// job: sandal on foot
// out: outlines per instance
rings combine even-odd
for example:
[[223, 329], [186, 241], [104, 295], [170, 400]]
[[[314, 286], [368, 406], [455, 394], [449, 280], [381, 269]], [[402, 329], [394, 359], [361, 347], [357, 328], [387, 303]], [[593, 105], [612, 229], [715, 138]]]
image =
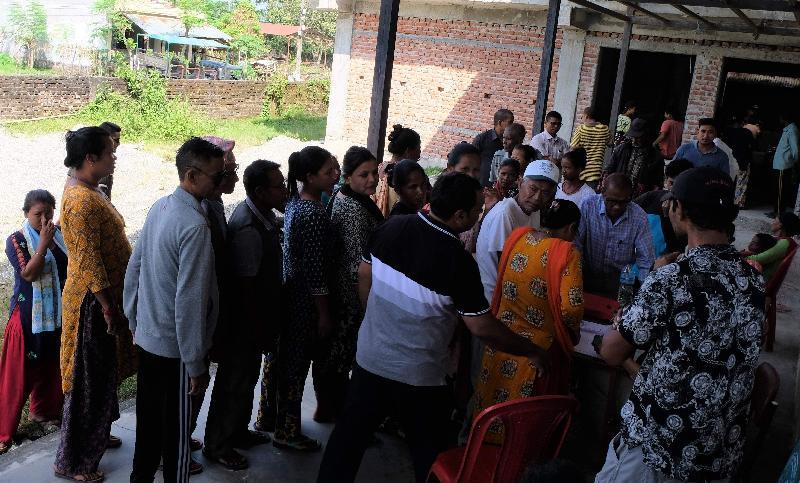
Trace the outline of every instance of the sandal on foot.
[[268, 434], [256, 431], [248, 431], [240, 437], [234, 440], [233, 447], [246, 450], [256, 446], [269, 443], [272, 440]]
[[284, 440], [273, 436], [273, 446], [282, 449], [287, 449], [305, 452], [311, 452], [318, 451], [322, 448], [322, 444], [318, 441], [303, 435], [301, 435], [293, 438]]
[[119, 448], [122, 444], [122, 440], [118, 437], [111, 435], [110, 434], [106, 445], [107, 450], [108, 449], [114, 449]]
[[85, 483], [97, 483], [101, 482], [105, 480], [105, 476], [103, 472], [97, 471], [85, 474], [80, 474], [70, 475], [61, 472], [57, 470], [54, 470], [54, 476], [58, 478], [73, 481]]
[[190, 460], [189, 471], [189, 475], [194, 475], [202, 473], [204, 468], [202, 464], [192, 458]]
[[249, 468], [249, 463], [245, 457], [234, 450], [231, 450], [223, 455], [212, 455], [204, 449], [203, 454], [206, 458], [223, 466], [227, 469], [234, 471], [243, 470]]
[[5, 443], [1, 442], [0, 443], [0, 455], [4, 454], [9, 451], [12, 446], [12, 442]]
[[199, 441], [199, 440], [194, 438], [190, 438], [190, 451], [194, 452], [197, 451], [201, 450], [204, 446], [203, 442]]
[[259, 424], [259, 422], [257, 422], [253, 425], [253, 429], [259, 432], [266, 433], [275, 433], [275, 424], [273, 420], [272, 422]]

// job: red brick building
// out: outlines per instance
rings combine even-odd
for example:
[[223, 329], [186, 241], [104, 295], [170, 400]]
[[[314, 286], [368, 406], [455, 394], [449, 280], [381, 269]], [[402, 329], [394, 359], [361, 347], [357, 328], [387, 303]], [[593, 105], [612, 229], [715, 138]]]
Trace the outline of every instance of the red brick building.
[[[497, 1], [454, 1], [434, 4], [405, 0], [401, 1], [388, 123], [414, 127], [423, 138], [423, 161], [440, 162], [455, 142], [472, 139], [477, 133], [490, 127], [494, 111], [507, 106], [531, 130], [547, 11], [547, 0]], [[685, 138], [692, 136], [698, 117], [726, 115], [757, 103], [771, 117], [783, 102], [800, 102], [799, 89], [788, 90], [730, 82], [729, 73], [800, 77], [800, 36], [792, 33], [799, 27], [791, 13], [750, 11], [749, 15], [765, 29], [757, 36], [735, 25], [741, 20], [728, 9], [696, 7], [693, 11], [716, 23], [744, 31], [740, 32], [716, 31], [699, 21], [689, 30], [690, 18], [664, 3], [644, 6], [673, 21], [668, 27], [634, 25], [622, 98], [638, 101], [641, 112], [658, 123], [666, 105], [673, 105], [687, 117]], [[593, 102], [608, 120], [623, 26], [620, 21], [562, 0], [548, 107], [560, 111], [566, 121], [559, 135], [569, 139], [574, 123], [584, 108]], [[327, 140], [366, 144], [378, 18], [379, 3], [321, 0], [317, 8], [336, 8], [338, 13]], [[621, 4], [599, 1], [604, 6], [623, 12]]]

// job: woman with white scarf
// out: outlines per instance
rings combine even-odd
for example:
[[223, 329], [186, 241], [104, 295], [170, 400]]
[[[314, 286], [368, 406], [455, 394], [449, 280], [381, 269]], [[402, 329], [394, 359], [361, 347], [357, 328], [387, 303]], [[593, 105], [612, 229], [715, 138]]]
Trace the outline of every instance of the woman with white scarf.
[[30, 394], [29, 420], [38, 422], [59, 425], [62, 411], [63, 397], [59, 361], [61, 326], [61, 292], [67, 276], [67, 252], [61, 232], [52, 222], [56, 200], [47, 190], [35, 190], [27, 193], [23, 207], [25, 218], [22, 228], [8, 237], [6, 244], [6, 254], [14, 270], [15, 280], [14, 290], [10, 300], [9, 317], [0, 358], [0, 455], [10, 449], [13, 436], [19, 423], [23, 406]]

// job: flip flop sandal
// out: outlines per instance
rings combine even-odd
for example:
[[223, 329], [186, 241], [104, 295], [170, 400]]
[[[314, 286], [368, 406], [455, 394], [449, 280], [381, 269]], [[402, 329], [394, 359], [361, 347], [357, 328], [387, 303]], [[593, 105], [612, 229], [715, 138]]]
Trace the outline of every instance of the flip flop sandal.
[[248, 450], [255, 446], [269, 443], [272, 440], [268, 434], [255, 431], [248, 431], [244, 436], [235, 440], [233, 445], [236, 448]]
[[107, 450], [108, 449], [115, 449], [121, 447], [122, 443], [122, 440], [118, 437], [111, 435], [110, 434], [106, 445]]
[[190, 475], [196, 475], [202, 473], [204, 469], [203, 465], [197, 461], [192, 458], [190, 459], [189, 474]]
[[287, 449], [304, 452], [313, 452], [318, 451], [322, 448], [322, 444], [318, 441], [303, 435], [291, 439], [283, 440], [273, 437], [273, 446], [282, 449]]
[[238, 471], [246, 469], [249, 467], [249, 463], [245, 457], [233, 450], [225, 455], [219, 456], [215, 456], [204, 450], [203, 455], [209, 460], [219, 464], [232, 471]]
[[[90, 473], [85, 474], [71, 475], [54, 470], [54, 476], [57, 478], [84, 483], [97, 483], [101, 482], [105, 480], [105, 476], [102, 472], [98, 471]], [[84, 479], [76, 478], [78, 477], [83, 477]], [[89, 478], [90, 476], [94, 476], [94, 478]]]
[[11, 448], [12, 447], [12, 443], [8, 442], [10, 443], [0, 443], [0, 455], [7, 453]]
[[203, 442], [200, 441], [194, 438], [190, 438], [190, 449], [192, 452], [201, 450], [204, 446]]

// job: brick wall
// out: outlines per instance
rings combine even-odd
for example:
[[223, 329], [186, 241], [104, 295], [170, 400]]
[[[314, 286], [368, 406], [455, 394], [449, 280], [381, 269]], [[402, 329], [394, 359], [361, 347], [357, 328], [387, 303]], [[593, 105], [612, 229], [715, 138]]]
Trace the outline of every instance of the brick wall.
[[99, 86], [108, 82], [114, 90], [125, 91], [125, 83], [121, 79], [97, 77], [47, 77], [25, 76], [0, 76], [0, 119], [26, 119], [74, 113], [93, 99]]
[[697, 129], [697, 123], [700, 118], [713, 116], [716, 108], [721, 80], [723, 64], [723, 57], [719, 55], [710, 54], [706, 55], [698, 55], [696, 59], [694, 76], [691, 84], [685, 119], [683, 138], [684, 142], [690, 141]]
[[[398, 24], [388, 123], [412, 127], [421, 135], [423, 142], [423, 159], [441, 162], [455, 143], [464, 140], [470, 140], [478, 133], [491, 127], [494, 112], [500, 108], [510, 108], [518, 121], [530, 128], [532, 124], [539, 71], [544, 27], [532, 25], [504, 25], [462, 20], [441, 20], [401, 17]], [[372, 14], [355, 14], [354, 21], [343, 136], [348, 142], [366, 144], [377, 29], [377, 16]], [[557, 50], [548, 102], [552, 106], [556, 82], [558, 55]], [[557, 40], [557, 49], [561, 46], [560, 31]]]
[[[575, 124], [576, 128], [582, 119], [583, 112], [594, 100], [594, 94], [597, 75], [598, 60], [600, 51], [600, 46], [595, 43], [587, 43], [585, 44], [578, 89], [578, 98], [576, 103]], [[571, 138], [572, 133], [563, 133], [562, 137]]]
[[261, 81], [190, 80], [169, 80], [167, 84], [167, 96], [173, 98], [185, 99], [191, 107], [211, 117], [228, 118], [241, 118], [254, 117], [260, 115], [262, 108], [266, 83]]
[[[94, 99], [99, 85], [109, 83], [115, 91], [126, 93], [125, 81], [117, 78], [93, 77], [56, 77], [0, 76], [0, 119], [27, 119], [75, 113]], [[252, 117], [261, 115], [266, 82], [256, 81], [169, 80], [167, 84], [167, 97], [186, 100], [189, 105], [199, 113], [212, 117], [228, 119]], [[288, 84], [284, 104], [300, 104], [312, 112], [324, 115], [327, 106], [306, 98], [299, 84]]]

